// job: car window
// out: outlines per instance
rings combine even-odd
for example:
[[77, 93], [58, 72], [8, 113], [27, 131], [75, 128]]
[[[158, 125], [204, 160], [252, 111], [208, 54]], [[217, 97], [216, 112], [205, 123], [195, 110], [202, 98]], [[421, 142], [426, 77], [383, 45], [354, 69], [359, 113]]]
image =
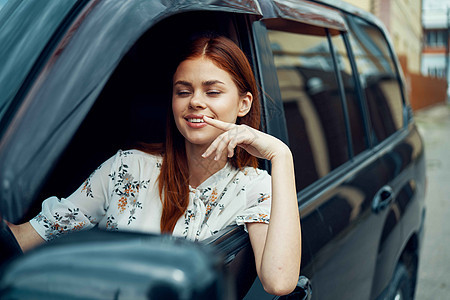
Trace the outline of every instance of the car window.
[[[68, 119], [81, 119], [82, 123], [73, 128], [77, 131], [69, 135], [66, 129], [57, 131], [59, 135], [50, 146], [55, 149], [55, 143], [70, 137], [70, 142], [53, 167], [51, 173], [45, 176], [39, 195], [36, 200], [41, 200], [54, 195], [66, 196], [71, 194], [100, 164], [116, 153], [119, 148], [124, 150], [143, 146], [140, 144], [163, 143], [165, 136], [167, 111], [171, 102], [173, 68], [180, 51], [180, 44], [187, 43], [192, 36], [212, 31], [228, 36], [233, 39], [238, 35], [234, 22], [244, 22], [244, 18], [225, 13], [216, 12], [195, 12], [177, 15], [165, 19], [138, 34], [121, 34], [130, 30], [138, 30], [137, 24], [143, 27], [148, 23], [139, 22], [135, 14], [141, 13], [139, 4], [127, 13], [137, 23], [131, 23], [121, 16], [114, 24], [108, 23], [111, 18], [106, 13], [115, 16], [128, 12], [125, 10], [117, 11], [115, 6], [107, 2], [101, 2], [106, 7], [98, 7], [88, 15], [77, 34], [82, 36], [69, 44], [59, 58], [61, 62], [52, 69], [53, 75], [47, 82], [52, 85], [45, 86], [45, 92], [34, 112], [39, 112], [39, 116], [46, 116], [50, 110], [52, 118], [48, 117], [44, 120], [36, 119], [39, 123], [28, 126], [38, 128], [57, 118], [61, 120], [57, 125]], [[100, 22], [103, 26], [101, 35], [92, 35], [91, 26], [99, 26]], [[30, 217], [34, 217], [40, 210], [40, 202], [36, 201]], [[83, 107], [88, 100], [93, 102], [87, 114], [83, 112]], [[134, 44], [121, 59], [119, 56], [130, 43]], [[102, 74], [108, 74], [107, 82], [99, 85]], [[86, 44], [91, 46], [91, 50], [82, 52]], [[179, 24], [188, 24], [179, 32]], [[91, 92], [91, 88], [96, 88], [100, 86], [97, 93]], [[85, 63], [79, 65], [80, 55]], [[117, 118], [118, 126], [113, 124]], [[151, 8], [153, 2], [147, 2]], [[100, 16], [96, 17], [96, 12], [100, 12]], [[67, 117], [70, 112], [72, 118]], [[92, 40], [97, 43], [88, 43]], [[31, 130], [27, 129], [29, 135]]]
[[0, 98], [0, 120], [2, 119], [5, 112], [31, 69], [52, 35], [64, 19], [66, 15], [77, 1], [76, 0], [58, 1], [33, 1], [1, 0], [0, 5], [0, 67], [2, 71], [0, 74], [0, 85], [1, 89]]
[[297, 190], [299, 191], [349, 160], [349, 152], [344, 113], [339, 87], [334, 68], [333, 59], [325, 29], [317, 35], [312, 35], [269, 30], [268, 34], [274, 58], [284, 108], [290, 147], [293, 153], [295, 165]]
[[361, 19], [354, 17], [349, 17], [349, 34], [350, 42], [352, 46], [361, 84], [364, 91], [373, 132], [371, 137], [374, 144], [379, 143], [394, 133], [403, 126], [403, 101], [397, 72], [386, 41], [381, 31], [376, 27]]
[[349, 119], [349, 123], [352, 140], [352, 145], [353, 155], [356, 155], [369, 148], [369, 144], [368, 137], [365, 130], [364, 120], [362, 112], [363, 110], [355, 85], [355, 79], [350, 61], [342, 34], [338, 34], [331, 37], [331, 39], [336, 55], [338, 69], [340, 72], [344, 89], [347, 111]]

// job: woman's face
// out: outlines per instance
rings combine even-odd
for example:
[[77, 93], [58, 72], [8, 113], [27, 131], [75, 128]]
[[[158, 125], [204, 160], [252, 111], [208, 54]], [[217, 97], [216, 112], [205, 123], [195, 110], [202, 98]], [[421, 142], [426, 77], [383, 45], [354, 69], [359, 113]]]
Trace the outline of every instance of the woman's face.
[[244, 116], [250, 109], [252, 100], [252, 96], [249, 92], [241, 96], [229, 73], [216, 66], [212, 61], [206, 58], [201, 57], [194, 59], [189, 59], [182, 62], [178, 67], [174, 75], [173, 82], [172, 110], [177, 128], [184, 137], [188, 143], [199, 145], [209, 145], [222, 131], [211, 126], [205, 123], [202, 118], [206, 116], [226, 122], [235, 123], [237, 118]]

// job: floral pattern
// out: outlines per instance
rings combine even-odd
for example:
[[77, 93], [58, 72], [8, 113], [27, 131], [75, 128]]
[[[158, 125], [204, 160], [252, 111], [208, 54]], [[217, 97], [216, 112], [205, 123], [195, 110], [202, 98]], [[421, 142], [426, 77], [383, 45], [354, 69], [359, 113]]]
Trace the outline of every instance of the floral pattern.
[[242, 222], [245, 223], [253, 222], [264, 223], [269, 223], [269, 221], [270, 219], [268, 214], [257, 214], [255, 215], [243, 216], [239, 216], [238, 215], [237, 220]]
[[70, 231], [70, 232], [79, 231], [85, 226], [85, 222], [75, 222], [79, 213], [79, 208], [73, 209], [68, 208], [66, 212], [62, 215], [58, 212], [54, 212], [53, 219], [55, 221], [50, 221], [41, 211], [35, 219], [40, 223], [43, 223], [43, 227], [45, 228], [45, 239], [50, 240], [55, 238]]
[[[115, 171], [109, 175], [112, 180], [115, 180], [114, 193], [120, 197], [118, 201], [118, 209], [119, 213], [123, 213], [128, 210], [129, 211], [128, 222], [128, 226], [132, 221], [136, 220], [135, 213], [136, 215], [136, 209], [142, 210], [142, 203], [138, 201], [138, 196], [140, 188], [148, 188], [148, 184], [150, 183], [150, 180], [135, 180], [134, 176], [129, 172], [129, 166], [122, 162], [118, 169], [117, 174]], [[124, 152], [125, 157], [131, 153], [128, 152]]]
[[211, 214], [212, 209], [218, 205], [218, 202], [217, 191], [215, 188], [212, 192], [208, 202], [207, 202], [206, 206], [206, 210], [204, 222], [205, 223], [208, 221], [209, 217]]
[[260, 195], [257, 200], [258, 204], [268, 200], [269, 198], [270, 200], [270, 194], [264, 193], [260, 193]]
[[101, 168], [101, 166], [99, 166], [85, 181], [81, 190], [81, 192], [85, 192], [87, 197], [89, 197], [94, 198], [93, 191], [92, 193], [91, 180], [92, 176], [96, 173], [95, 172]]
[[111, 215], [107, 217], [106, 225], [106, 229], [112, 231], [117, 231], [118, 229], [118, 224], [115, 219], [114, 216]]
[[[97, 225], [101, 228], [112, 231], [125, 230], [136, 230], [156, 233], [160, 232], [160, 216], [162, 204], [157, 183], [163, 157], [150, 155], [136, 150], [120, 151], [94, 171], [76, 192], [66, 199], [50, 198], [43, 202], [42, 212], [29, 222], [44, 239], [49, 240], [68, 232], [91, 228]], [[192, 240], [200, 240], [208, 237], [225, 227], [234, 223], [240, 225], [250, 222], [259, 222], [268, 223], [270, 218], [271, 194], [270, 176], [264, 171], [251, 168], [235, 169], [228, 163], [224, 168], [212, 175], [196, 188], [190, 187], [189, 202], [186, 212], [178, 221], [172, 234]]]

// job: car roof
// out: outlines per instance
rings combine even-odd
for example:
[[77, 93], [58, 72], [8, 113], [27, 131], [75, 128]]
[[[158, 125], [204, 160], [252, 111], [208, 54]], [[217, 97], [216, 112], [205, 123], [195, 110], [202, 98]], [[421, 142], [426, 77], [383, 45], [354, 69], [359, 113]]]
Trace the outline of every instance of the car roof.
[[371, 13], [362, 9], [362, 8], [357, 7], [341, 0], [310, 0], [316, 3], [328, 6], [342, 11], [352, 15], [357, 16], [366, 20], [372, 23], [381, 28], [382, 28], [384, 32], [386, 29], [383, 23], [375, 16]]

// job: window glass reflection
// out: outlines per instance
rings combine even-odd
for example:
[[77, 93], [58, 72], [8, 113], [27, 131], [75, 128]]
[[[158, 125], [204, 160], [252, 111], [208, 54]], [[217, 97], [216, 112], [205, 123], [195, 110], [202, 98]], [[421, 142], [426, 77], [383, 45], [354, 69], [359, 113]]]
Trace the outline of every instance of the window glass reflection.
[[401, 128], [403, 124], [403, 116], [402, 111], [403, 105], [401, 92], [397, 75], [388, 47], [387, 43], [381, 32], [376, 28], [363, 20], [356, 18], [349, 18], [349, 35], [361, 83], [364, 90], [373, 130], [372, 140], [376, 143], [380, 142]]
[[345, 127], [345, 122], [339, 90], [334, 70], [332, 57], [325, 31], [322, 36], [315, 36], [277, 31], [269, 31], [269, 37], [274, 57], [286, 117], [290, 146], [294, 156], [297, 190], [300, 190], [328, 173], [348, 160], [348, 144]]
[[350, 127], [352, 139], [353, 154], [356, 155], [367, 149], [369, 144], [364, 129], [364, 123], [362, 113], [362, 108], [355, 89], [355, 80], [350, 62], [345, 44], [342, 35], [336, 35], [331, 38], [336, 53], [337, 63], [343, 83], [347, 109], [350, 123]]

